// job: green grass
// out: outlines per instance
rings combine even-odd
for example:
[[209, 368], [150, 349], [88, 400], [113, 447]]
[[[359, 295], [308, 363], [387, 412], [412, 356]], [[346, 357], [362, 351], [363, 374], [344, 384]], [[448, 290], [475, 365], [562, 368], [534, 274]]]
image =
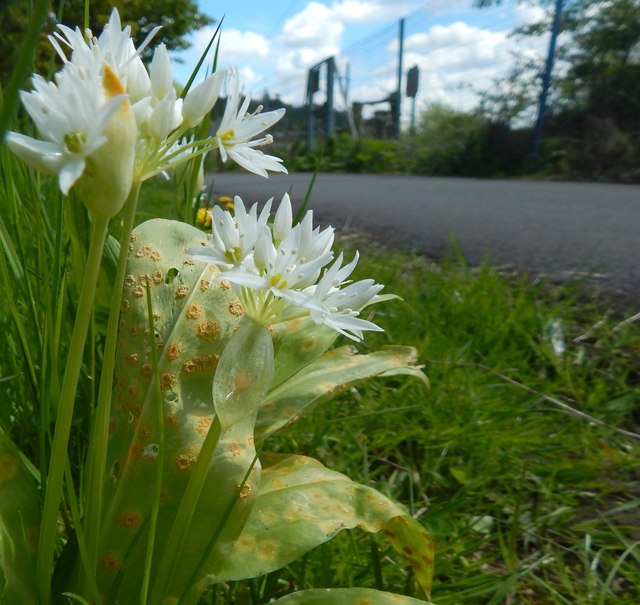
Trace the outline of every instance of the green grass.
[[[359, 386], [302, 421], [277, 443], [284, 450], [299, 449], [405, 503], [433, 534], [437, 545], [436, 574], [433, 601], [440, 605], [493, 603], [566, 604], [632, 604], [640, 599], [640, 534], [640, 464], [637, 441], [573, 416], [546, 398], [556, 399], [614, 426], [637, 431], [638, 413], [637, 373], [638, 325], [631, 323], [615, 328], [623, 316], [609, 312], [607, 300], [595, 301], [581, 285], [532, 284], [526, 277], [507, 277], [486, 266], [472, 269], [454, 261], [433, 265], [421, 257], [365, 244], [357, 275], [374, 277], [405, 300], [386, 303], [375, 310], [375, 320], [386, 329], [385, 334], [369, 336], [365, 342], [375, 348], [388, 342], [415, 345], [432, 383], [429, 392], [411, 380], [382, 381]], [[341, 539], [306, 560], [305, 581], [317, 585], [376, 585], [403, 593], [411, 584], [395, 557], [386, 551], [380, 554], [383, 578], [376, 580], [368, 537]], [[560, 324], [566, 348], [563, 354], [553, 353], [549, 326]], [[301, 572], [299, 564], [291, 567], [292, 582]], [[334, 562], [327, 580], [326, 559]]]
[[[428, 390], [413, 379], [393, 378], [359, 385], [319, 408], [265, 445], [267, 449], [306, 453], [404, 503], [432, 533], [437, 546], [435, 588], [431, 599], [437, 604], [630, 605], [640, 601], [640, 463], [637, 440], [586, 421], [558, 406], [558, 401], [620, 429], [638, 431], [640, 330], [636, 322], [619, 323], [634, 312], [577, 284], [557, 284], [501, 274], [489, 267], [469, 268], [458, 258], [435, 265], [419, 255], [390, 250], [353, 235], [343, 235], [340, 244], [362, 252], [356, 278], [373, 277], [404, 299], [371, 307], [374, 319], [386, 332], [367, 336], [363, 349], [394, 343], [415, 346], [432, 384]], [[44, 468], [63, 364], [77, 295], [77, 282], [86, 249], [86, 218], [75, 205], [63, 202], [53, 182], [38, 179], [7, 154], [2, 157], [1, 215], [8, 238], [2, 248], [3, 291], [8, 299], [0, 314], [7, 353], [0, 362], [0, 421], [38, 468]], [[308, 587], [368, 586], [406, 594], [417, 594], [407, 568], [381, 541], [356, 531], [345, 533], [279, 572], [249, 582], [217, 587], [202, 603], [265, 603], [273, 596]], [[107, 297], [99, 298], [80, 386], [81, 405], [74, 424], [72, 461], [82, 461], [101, 353]], [[179, 206], [170, 184], [160, 181], [143, 192], [139, 220], [155, 215], [170, 218]], [[567, 351], [557, 355], [552, 345], [552, 326], [559, 326]], [[102, 282], [109, 283], [109, 262]]]

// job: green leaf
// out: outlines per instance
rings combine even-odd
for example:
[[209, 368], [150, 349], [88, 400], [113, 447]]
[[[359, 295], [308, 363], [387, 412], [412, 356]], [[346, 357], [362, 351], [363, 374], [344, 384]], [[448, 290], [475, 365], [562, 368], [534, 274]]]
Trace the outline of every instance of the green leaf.
[[391, 544], [410, 564], [422, 589], [427, 595], [430, 591], [433, 562], [433, 547], [427, 531], [397, 504], [372, 488], [353, 482], [343, 474], [330, 470], [314, 459], [296, 455], [269, 454], [262, 457], [263, 466], [259, 490], [253, 509], [230, 557], [215, 582], [245, 579], [268, 573], [282, 567], [335, 536], [340, 530], [358, 527], [369, 532], [384, 532]]
[[309, 318], [301, 318], [273, 326], [272, 331], [276, 353], [275, 362], [276, 373], [274, 377], [273, 387], [276, 387], [291, 377], [328, 350], [338, 337], [338, 332], [324, 325], [319, 325]]
[[0, 427], [0, 604], [5, 605], [25, 605], [36, 604], [38, 600], [35, 588], [35, 566], [40, 520], [40, 503], [35, 479], [21, 458], [18, 451], [6, 433]]
[[407, 374], [418, 378], [428, 385], [428, 380], [416, 365], [416, 351], [412, 347], [390, 346], [376, 352], [365, 355], [356, 354], [356, 350], [350, 346], [345, 346], [326, 353], [304, 367], [292, 377], [281, 384], [270, 392], [260, 408], [256, 425], [256, 439], [264, 439], [310, 409], [319, 402], [330, 398], [348, 385], [357, 381], [376, 376], [390, 376], [398, 374]]
[[331, 588], [329, 589], [313, 589], [300, 591], [286, 596], [273, 602], [280, 605], [332, 605], [424, 605], [428, 602], [409, 597], [367, 588]]
[[[156, 486], [159, 443], [165, 443], [163, 477], [151, 576], [152, 585], [183, 496], [215, 416], [212, 393], [213, 378], [223, 350], [243, 319], [243, 311], [229, 284], [222, 279], [216, 266], [193, 260], [185, 251], [206, 241], [204, 234], [193, 226], [174, 221], [154, 220], [142, 224], [132, 234], [120, 323], [113, 408], [103, 518], [96, 573], [99, 586], [108, 600], [125, 602], [130, 596], [140, 594], [153, 494]], [[186, 584], [210, 547], [210, 540], [232, 502], [238, 501], [238, 487], [256, 458], [252, 436], [255, 414], [246, 421], [231, 425], [218, 439], [197, 506], [190, 516], [186, 537], [179, 545], [180, 553], [171, 569], [170, 591]], [[213, 553], [222, 562], [248, 514], [258, 480], [257, 475], [248, 480], [240, 501], [221, 531]], [[154, 319], [157, 369], [149, 342], [148, 287]], [[160, 384], [163, 426], [158, 425], [157, 380]]]

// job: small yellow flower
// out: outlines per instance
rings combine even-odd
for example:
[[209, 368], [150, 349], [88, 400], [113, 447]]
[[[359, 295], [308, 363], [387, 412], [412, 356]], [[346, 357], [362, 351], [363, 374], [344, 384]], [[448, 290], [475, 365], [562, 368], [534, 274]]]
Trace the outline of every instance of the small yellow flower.
[[209, 213], [211, 209], [203, 208], [198, 208], [196, 216], [196, 224], [201, 227], [207, 229], [211, 227], [211, 217]]
[[220, 196], [217, 201], [219, 205], [223, 207], [224, 210], [234, 210], [234, 205], [233, 200], [231, 197], [227, 196]]

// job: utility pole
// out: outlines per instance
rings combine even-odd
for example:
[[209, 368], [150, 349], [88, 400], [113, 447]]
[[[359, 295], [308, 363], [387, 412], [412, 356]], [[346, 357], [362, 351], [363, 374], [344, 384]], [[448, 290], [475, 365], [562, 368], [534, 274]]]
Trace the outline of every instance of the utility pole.
[[325, 126], [325, 136], [328, 138], [332, 136], [335, 129], [334, 93], [334, 84], [336, 67], [334, 57], [330, 57], [325, 60], [327, 72], [326, 75], [326, 103]]
[[311, 151], [313, 147], [313, 143], [315, 127], [313, 96], [319, 90], [320, 72], [320, 64], [309, 69], [308, 74], [306, 96], [307, 130], [306, 135], [307, 151]]
[[406, 95], [412, 100], [411, 107], [410, 136], [415, 136], [415, 119], [416, 99], [419, 82], [419, 67], [415, 65], [409, 69], [407, 73], [406, 86]]
[[539, 150], [539, 145], [542, 134], [549, 90], [551, 81], [555, 53], [557, 40], [559, 34], [563, 4], [563, 0], [556, 0], [549, 46], [543, 79], [542, 88], [540, 96], [538, 113], [534, 129], [532, 144], [532, 156], [536, 157]]
[[401, 110], [402, 88], [404, 40], [405, 19], [401, 18], [399, 22], [399, 37], [398, 64], [397, 79], [396, 102], [393, 107], [394, 113], [393, 117], [394, 133], [396, 137], [400, 137], [401, 125]]

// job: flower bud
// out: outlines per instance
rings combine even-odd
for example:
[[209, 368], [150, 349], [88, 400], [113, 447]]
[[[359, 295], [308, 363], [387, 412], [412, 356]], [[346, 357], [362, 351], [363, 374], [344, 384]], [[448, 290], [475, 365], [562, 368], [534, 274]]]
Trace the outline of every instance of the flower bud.
[[[137, 133], [135, 116], [129, 100], [125, 98], [118, 110], [109, 121], [103, 133], [108, 140], [86, 158], [86, 167], [82, 175], [75, 184], [74, 189], [81, 200], [95, 215], [110, 218], [116, 215], [124, 204], [132, 186]], [[126, 94], [122, 84], [110, 66], [105, 63], [103, 72], [102, 85], [106, 97], [111, 98]]]
[[218, 98], [225, 76], [225, 71], [219, 71], [208, 77], [203, 81], [194, 87], [190, 89], [185, 97], [182, 109], [182, 115], [185, 123], [189, 126], [194, 126], [200, 123], [203, 119], [212, 109]]

